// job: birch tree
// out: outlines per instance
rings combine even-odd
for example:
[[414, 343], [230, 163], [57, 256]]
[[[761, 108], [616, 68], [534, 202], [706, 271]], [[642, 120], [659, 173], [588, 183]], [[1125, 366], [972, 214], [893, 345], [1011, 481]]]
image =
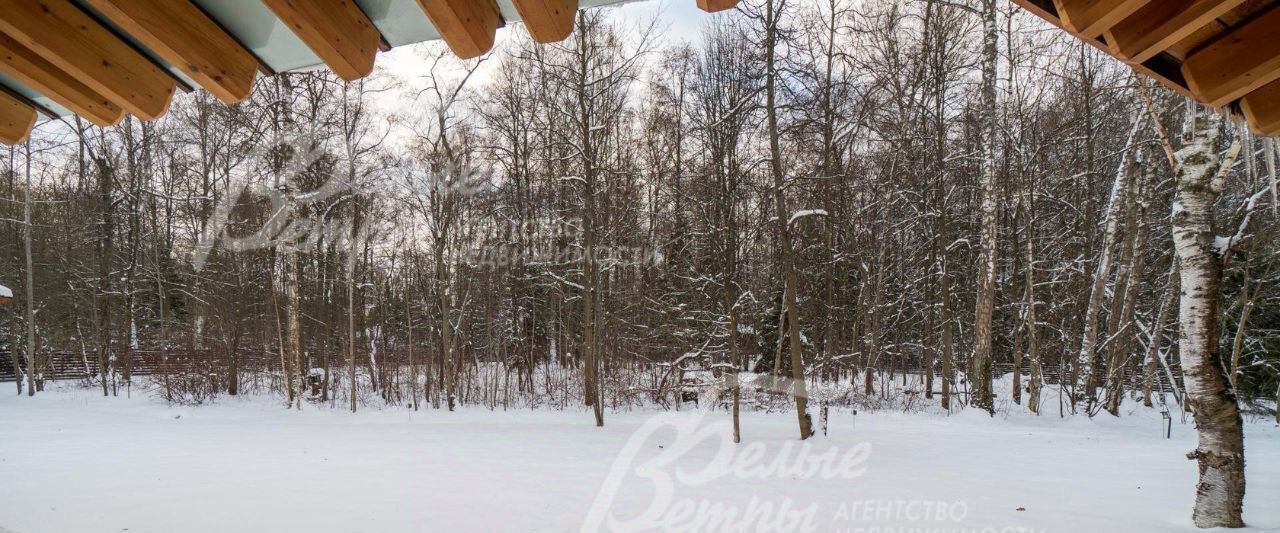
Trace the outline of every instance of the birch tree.
[[996, 293], [998, 217], [996, 133], [998, 117], [996, 87], [998, 44], [997, 8], [995, 0], [982, 0], [983, 40], [981, 59], [981, 173], [979, 181], [981, 190], [981, 243], [975, 313], [973, 352], [970, 364], [969, 378], [973, 386], [973, 404], [978, 408], [994, 412], [992, 384], [992, 324]]
[[1186, 396], [1196, 422], [1199, 444], [1187, 457], [1198, 462], [1199, 478], [1192, 518], [1197, 527], [1243, 527], [1242, 506], [1245, 489], [1243, 434], [1241, 415], [1220, 354], [1219, 316], [1222, 278], [1222, 249], [1216, 234], [1214, 207], [1240, 149], [1240, 139], [1234, 139], [1224, 156], [1217, 155], [1223, 129], [1221, 118], [1210, 110], [1196, 110], [1190, 140], [1177, 154], [1176, 193], [1172, 211], [1174, 244], [1179, 261], [1182, 291], [1179, 306], [1179, 351], [1186, 384]]

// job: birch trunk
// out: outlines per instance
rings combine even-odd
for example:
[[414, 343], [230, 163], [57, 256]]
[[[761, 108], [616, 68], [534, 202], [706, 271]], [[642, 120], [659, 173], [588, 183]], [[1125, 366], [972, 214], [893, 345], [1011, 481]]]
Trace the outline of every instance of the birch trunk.
[[1187, 456], [1198, 461], [1199, 473], [1193, 519], [1197, 527], [1243, 527], [1242, 504], [1245, 488], [1242, 419], [1219, 353], [1219, 319], [1222, 273], [1220, 258], [1214, 247], [1215, 240], [1213, 207], [1222, 189], [1226, 174], [1240, 149], [1239, 141], [1234, 142], [1219, 169], [1216, 147], [1221, 136], [1220, 116], [1208, 111], [1197, 111], [1191, 140], [1177, 155], [1180, 163], [1176, 178], [1176, 194], [1173, 209], [1173, 236], [1180, 267], [1182, 290], [1180, 301], [1180, 355], [1186, 386], [1186, 397], [1195, 419], [1199, 437], [1198, 447]]
[[300, 379], [296, 388], [293, 384], [296, 376], [306, 375], [301, 368], [301, 346], [300, 307], [299, 263], [297, 251], [287, 250], [282, 254], [285, 265], [286, 278], [285, 289], [286, 341], [285, 345], [288, 356], [288, 362], [283, 371], [290, 397], [290, 405], [300, 409], [302, 392], [305, 386]]
[[996, 177], [996, 88], [998, 37], [995, 0], [983, 0], [982, 12], [984, 40], [982, 58], [982, 154], [980, 186], [982, 190], [981, 211], [981, 250], [978, 272], [978, 283], [975, 307], [974, 343], [968, 378], [972, 384], [974, 406], [992, 413], [994, 409], [992, 389], [992, 324], [995, 299], [998, 216]]
[[[29, 138], [25, 144], [25, 183], [23, 207], [23, 232], [25, 267], [25, 281], [26, 303], [25, 310], [27, 374], [28, 396], [34, 395], [37, 378], [35, 321], [34, 316], [33, 266], [32, 251], [32, 238], [33, 228], [31, 216], [31, 148]], [[15, 372], [15, 380], [21, 380], [21, 375]], [[17, 358], [16, 353], [11, 356], [16, 363]]]
[[1141, 275], [1145, 268], [1146, 245], [1149, 235], [1149, 211], [1152, 190], [1155, 184], [1154, 168], [1146, 152], [1140, 152], [1138, 157], [1140, 166], [1144, 169], [1133, 188], [1131, 231], [1128, 237], [1128, 258], [1123, 295], [1116, 293], [1119, 309], [1114, 318], [1114, 326], [1110, 328], [1110, 337], [1106, 408], [1110, 414], [1117, 416], [1124, 395], [1125, 371], [1130, 365], [1130, 352], [1136, 332], [1134, 318], [1138, 296], [1141, 286]]
[[[1097, 403], [1098, 369], [1102, 366], [1097, 349], [1099, 315], [1104, 302], [1107, 281], [1111, 274], [1114, 250], [1118, 239], [1120, 220], [1130, 182], [1138, 167], [1132, 152], [1127, 150], [1116, 173], [1108, 202], [1102, 246], [1094, 273], [1084, 317], [1079, 354], [1076, 359], [1084, 368], [1081, 378], [1085, 383], [1084, 393], [1087, 397], [1086, 413], [1093, 414], [1093, 407]], [[1132, 144], [1141, 122], [1135, 118], [1126, 145]]]

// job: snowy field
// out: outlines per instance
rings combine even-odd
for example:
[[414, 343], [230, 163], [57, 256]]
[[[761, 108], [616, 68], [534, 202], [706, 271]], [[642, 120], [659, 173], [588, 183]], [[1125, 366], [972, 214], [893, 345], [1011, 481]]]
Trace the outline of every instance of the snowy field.
[[[367, 409], [357, 414], [327, 408], [286, 411], [266, 398], [224, 398], [209, 407], [169, 407], [151, 398], [103, 398], [90, 391], [61, 391], [28, 398], [0, 395], [0, 533], [155, 532], [229, 532], [572, 531], [601, 529], [792, 530], [871, 532], [1122, 532], [1189, 531], [1196, 467], [1182, 455], [1194, 447], [1193, 429], [1175, 421], [1172, 440], [1162, 439], [1159, 413], [1141, 412], [1118, 419], [1017, 415], [988, 418], [974, 411], [954, 415], [833, 412], [828, 436], [797, 446], [792, 413], [745, 413], [742, 446], [725, 442], [729, 422], [725, 412], [662, 414], [636, 412], [608, 414], [606, 428], [595, 428], [588, 412], [462, 410], [458, 412]], [[1246, 424], [1248, 492], [1244, 517], [1254, 531], [1280, 530], [1280, 429], [1265, 420]]]

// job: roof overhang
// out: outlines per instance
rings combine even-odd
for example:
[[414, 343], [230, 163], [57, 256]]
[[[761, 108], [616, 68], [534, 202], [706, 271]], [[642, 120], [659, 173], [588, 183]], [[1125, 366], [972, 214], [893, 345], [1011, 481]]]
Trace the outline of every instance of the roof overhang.
[[[465, 58], [479, 56], [492, 48], [496, 30], [509, 22], [522, 21], [537, 42], [558, 42], [571, 34], [577, 9], [623, 3], [630, 0], [0, 0], [0, 143], [15, 144], [26, 140], [40, 113], [56, 117], [75, 114], [100, 127], [119, 123], [127, 113], [149, 121], [165, 114], [176, 90], [203, 89], [229, 104], [248, 98], [256, 75], [327, 67], [344, 80], [356, 80], [371, 74], [377, 53], [398, 46], [442, 38], [456, 55]], [[733, 7], [739, 0], [695, 0], [703, 10], [717, 11]]]
[[1242, 115], [1256, 133], [1269, 136], [1280, 135], [1280, 3], [1276, 0], [1012, 0], [1018, 5], [1128, 64], [1136, 71], [1159, 81], [1170, 88], [1207, 105]]
[[[356, 80], [371, 73], [377, 52], [403, 45], [442, 38], [459, 57], [479, 56], [492, 48], [495, 30], [509, 22], [522, 21], [538, 42], [555, 42], [570, 35], [577, 9], [620, 3], [624, 0], [93, 0], [0, 0], [0, 141], [10, 145], [26, 139], [40, 112], [56, 117], [74, 113], [99, 126], [115, 124], [127, 114], [150, 120], [165, 114], [175, 91], [202, 88], [230, 104], [248, 97], [257, 74], [326, 67], [345, 80]], [[1177, 91], [1205, 104], [1242, 114], [1257, 133], [1280, 136], [1280, 0], [1012, 0], [1019, 5]], [[716, 11], [733, 7], [739, 0], [695, 0], [701, 9]]]

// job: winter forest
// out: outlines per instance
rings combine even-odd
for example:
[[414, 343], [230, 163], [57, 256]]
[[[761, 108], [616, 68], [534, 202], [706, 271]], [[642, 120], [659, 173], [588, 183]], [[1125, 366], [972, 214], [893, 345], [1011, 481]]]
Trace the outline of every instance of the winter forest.
[[[204, 435], [309, 421], [296, 437], [264, 434], [277, 453], [342, 423], [352, 432], [409, 413], [427, 434], [461, 425], [478, 456], [556, 454], [557, 430], [574, 443], [565, 453], [607, 466], [629, 431], [655, 413], [703, 412], [725, 422], [731, 440], [847, 447], [871, 438], [867, 476], [890, 475], [897, 453], [951, 455], [925, 464], [899, 458], [900, 476], [959, 475], [952, 490], [884, 480], [858, 498], [967, 499], [968, 519], [942, 522], [960, 532], [1021, 520], [1027, 531], [1195, 530], [1194, 525], [1280, 527], [1280, 216], [1277, 215], [1277, 142], [1195, 103], [1003, 0], [749, 0], [718, 15], [700, 15], [688, 34], [672, 31], [672, 18], [686, 12], [658, 5], [578, 11], [573, 35], [558, 44], [536, 44], [518, 23], [501, 31], [499, 46], [477, 60], [459, 60], [438, 42], [397, 49], [396, 59], [356, 83], [325, 70], [259, 76], [249, 101], [231, 107], [202, 91], [177, 95], [167, 115], [147, 123], [133, 118], [104, 129], [73, 116], [40, 123], [28, 141], [0, 152], [0, 280], [13, 298], [0, 306], [0, 524], [16, 531], [101, 531], [131, 527], [67, 513], [16, 518], [66, 488], [21, 496], [26, 478], [62, 461], [32, 436], [61, 412], [109, 451], [94, 460], [131, 457], [145, 426], [222, 417]], [[370, 531], [597, 529], [582, 524], [581, 508], [550, 522], [524, 522], [517, 502], [502, 517], [423, 517], [362, 525]], [[1042, 484], [1067, 471], [1086, 478], [1064, 487], [1018, 490], [1020, 475], [939, 474], [975, 451], [975, 472], [1080, 454], [1079, 465], [1045, 470]], [[1088, 493], [1130, 463], [1161, 473], [1142, 501], [1101, 488], [1109, 502], [1091, 525], [1071, 525]], [[872, 531], [839, 516], [840, 484], [824, 479], [795, 500], [828, 501], [815, 530]], [[504, 448], [508, 433], [477, 433], [535, 423], [562, 428], [534, 434], [533, 453]], [[302, 464], [258, 491], [284, 493], [325, 476]], [[357, 530], [316, 518], [254, 525], [249, 530]], [[133, 523], [134, 531], [201, 530], [214, 525], [159, 521]], [[984, 515], [978, 493], [1027, 497]], [[689, 523], [674, 530], [758, 530], [735, 522]], [[627, 529], [593, 509], [585, 520], [601, 529]], [[604, 474], [575, 481], [587, 504]], [[1050, 432], [1056, 443], [1016, 444], [1025, 432]], [[886, 423], [896, 436], [864, 436]], [[806, 530], [798, 523], [774, 523], [773, 530]], [[898, 513], [884, 523], [918, 525]]]

